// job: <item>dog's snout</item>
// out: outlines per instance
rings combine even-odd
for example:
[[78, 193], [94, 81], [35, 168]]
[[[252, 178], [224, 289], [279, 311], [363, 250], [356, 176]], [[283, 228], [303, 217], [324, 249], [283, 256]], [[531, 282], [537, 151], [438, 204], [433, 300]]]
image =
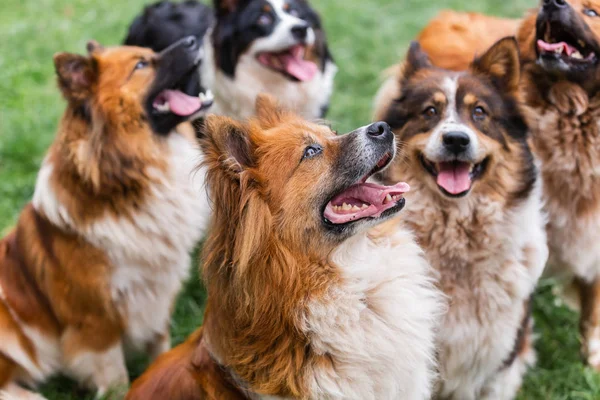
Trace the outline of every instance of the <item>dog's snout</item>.
[[385, 122], [380, 121], [372, 124], [367, 127], [366, 132], [369, 137], [375, 139], [382, 139], [391, 136], [392, 134], [390, 126]]
[[543, 0], [543, 8], [546, 10], [551, 10], [565, 7], [567, 4], [566, 0]]
[[449, 151], [454, 154], [459, 154], [466, 151], [470, 144], [470, 139], [469, 135], [463, 132], [449, 132], [443, 135], [443, 143], [445, 148]]
[[309, 26], [305, 24], [303, 25], [297, 25], [292, 27], [291, 30], [293, 37], [298, 40], [305, 40], [307, 36]]

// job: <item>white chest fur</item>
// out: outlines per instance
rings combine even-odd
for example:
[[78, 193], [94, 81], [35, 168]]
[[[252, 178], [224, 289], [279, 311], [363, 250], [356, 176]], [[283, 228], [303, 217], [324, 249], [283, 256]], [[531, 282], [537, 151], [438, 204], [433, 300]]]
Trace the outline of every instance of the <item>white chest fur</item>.
[[112, 298], [126, 325], [128, 342], [137, 347], [144, 346], [157, 335], [164, 333], [170, 318], [170, 311], [175, 297], [188, 273], [190, 266], [190, 254], [208, 224], [210, 209], [204, 186], [204, 172], [196, 169], [201, 160], [201, 154], [197, 146], [178, 134], [171, 134], [168, 138], [169, 159], [167, 172], [147, 171], [158, 179], [151, 189], [149, 200], [135, 210], [131, 218], [108, 215], [82, 228], [75, 225], [66, 210], [57, 200], [48, 182], [53, 166], [46, 161], [40, 172], [34, 198], [34, 206], [45, 214], [54, 224], [75, 230], [95, 246], [105, 251], [112, 263], [113, 268], [110, 284]]
[[245, 54], [239, 58], [234, 79], [226, 75], [216, 67], [210, 33], [205, 36], [204, 48], [206, 57], [201, 69], [201, 81], [214, 91], [215, 102], [211, 109], [214, 114], [225, 115], [241, 119], [253, 116], [255, 112], [255, 101], [258, 94], [263, 93], [269, 93], [276, 97], [285, 107], [293, 110], [306, 118], [313, 119], [321, 117], [322, 108], [327, 106], [333, 90], [333, 84], [337, 68], [333, 62], [328, 62], [324, 71], [319, 71], [312, 80], [305, 82], [294, 82], [275, 72], [259, 64], [253, 56]]
[[401, 228], [391, 237], [376, 243], [364, 234], [350, 239], [337, 249], [332, 260], [340, 268], [343, 278], [342, 285], [331, 288], [325, 299], [310, 304], [305, 329], [311, 340], [311, 346], [317, 353], [330, 355], [335, 368], [316, 370], [310, 381], [311, 398], [346, 399], [429, 399], [431, 381], [433, 374], [434, 329], [441, 312], [441, 297], [432, 284], [429, 265], [423, 257], [411, 234]]
[[502, 205], [489, 200], [472, 197], [463, 200], [454, 207], [442, 207], [434, 199], [418, 195], [422, 190], [414, 190], [407, 202], [406, 220], [426, 237], [420, 238], [428, 243], [425, 250], [433, 267], [439, 271], [441, 285], [449, 297], [450, 306], [439, 333], [440, 369], [444, 380], [439, 388], [441, 399], [451, 395], [456, 399], [469, 399], [480, 398], [481, 392], [498, 373], [514, 348], [517, 333], [522, 323], [525, 312], [525, 302], [529, 299], [542, 272], [548, 256], [544, 226], [545, 222], [541, 207], [541, 188], [538, 182], [529, 198], [511, 210], [504, 209]]

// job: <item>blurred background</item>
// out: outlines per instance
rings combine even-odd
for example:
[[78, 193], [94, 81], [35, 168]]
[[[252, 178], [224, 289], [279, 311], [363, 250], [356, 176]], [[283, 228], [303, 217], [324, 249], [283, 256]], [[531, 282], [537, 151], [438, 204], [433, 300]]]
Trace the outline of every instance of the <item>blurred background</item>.
[[[37, 172], [46, 150], [51, 142], [64, 105], [55, 84], [52, 55], [60, 51], [84, 53], [87, 40], [95, 39], [104, 45], [115, 45], [121, 42], [132, 19], [149, 2], [137, 0], [2, 0], [0, 15], [0, 232], [5, 233], [15, 221], [20, 210], [31, 198]], [[312, 4], [321, 14], [333, 54], [339, 67], [329, 118], [340, 133], [370, 121], [372, 99], [382, 80], [382, 71], [402, 59], [409, 43], [423, 26], [441, 9], [448, 8], [483, 12], [502, 16], [519, 17], [528, 9], [537, 6], [537, 0], [431, 0], [312, 0]], [[542, 281], [534, 302], [538, 356], [538, 365], [529, 374], [519, 399], [553, 399], [585, 400], [600, 399], [600, 375], [582, 366], [579, 357], [579, 343], [576, 314], [568, 310], [555, 295], [556, 287], [552, 281]], [[204, 292], [195, 275], [179, 299], [172, 328], [174, 344], [178, 343], [202, 322]], [[42, 388], [49, 400], [64, 400], [92, 398], [84, 393], [78, 392], [68, 380], [60, 378]], [[144, 369], [144, 360], [132, 360], [130, 370], [134, 377]]]

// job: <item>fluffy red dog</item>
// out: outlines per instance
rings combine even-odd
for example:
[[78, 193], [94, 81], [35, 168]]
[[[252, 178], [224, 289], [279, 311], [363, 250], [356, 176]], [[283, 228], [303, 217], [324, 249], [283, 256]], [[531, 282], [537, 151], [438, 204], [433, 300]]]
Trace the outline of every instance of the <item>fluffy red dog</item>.
[[[197, 95], [186, 91], [187, 78], [196, 71], [197, 42], [184, 39], [158, 55], [147, 49], [127, 47], [105, 49], [94, 43], [89, 44], [89, 56], [61, 53], [54, 58], [60, 88], [68, 102], [57, 136], [44, 161], [38, 177], [33, 202], [25, 207], [14, 230], [0, 242], [0, 399], [40, 399], [20, 385], [32, 386], [56, 373], [65, 373], [102, 395], [111, 387], [129, 382], [125, 365], [124, 346], [156, 356], [170, 348], [169, 325], [172, 306], [189, 268], [191, 251], [199, 239], [209, 211], [200, 180], [202, 174], [192, 175], [201, 153], [194, 141], [173, 131], [177, 124], [203, 110]], [[178, 105], [177, 112], [161, 112], [155, 108], [167, 96]]]
[[245, 125], [223, 117], [209, 117], [203, 146], [208, 170], [208, 186], [215, 205], [214, 219], [205, 249], [203, 272], [209, 295], [203, 328], [171, 352], [164, 355], [133, 385], [128, 400], [256, 399], [290, 398], [301, 399], [402, 399], [421, 400], [429, 398], [432, 369], [434, 326], [440, 310], [440, 297], [428, 277], [429, 267], [408, 230], [396, 229], [397, 223], [379, 224], [397, 214], [404, 205], [403, 193], [409, 189], [403, 182], [388, 187], [366, 182], [369, 177], [387, 167], [395, 155], [396, 143], [388, 124], [377, 123], [339, 137], [326, 126], [307, 122], [278, 108], [269, 98], [259, 98], [256, 119]]

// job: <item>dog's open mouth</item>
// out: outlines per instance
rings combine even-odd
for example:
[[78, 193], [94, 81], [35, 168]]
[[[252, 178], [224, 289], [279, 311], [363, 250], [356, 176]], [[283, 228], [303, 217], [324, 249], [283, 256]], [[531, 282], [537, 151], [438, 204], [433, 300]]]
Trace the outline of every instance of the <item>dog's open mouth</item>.
[[479, 163], [471, 163], [460, 161], [451, 161], [434, 163], [428, 160], [422, 155], [420, 155], [421, 162], [425, 169], [436, 179], [436, 183], [443, 193], [451, 197], [461, 197], [467, 194], [471, 189], [474, 181], [481, 177], [487, 166], [489, 159], [487, 158]]
[[546, 58], [560, 59], [565, 62], [572, 64], [589, 64], [597, 61], [597, 57], [592, 45], [569, 30], [561, 22], [546, 22], [541, 29], [542, 33], [538, 31], [537, 48], [539, 55]]
[[400, 210], [404, 204], [404, 199], [403, 194], [410, 190], [409, 185], [402, 182], [392, 186], [378, 185], [380, 184], [366, 182], [370, 177], [388, 166], [392, 159], [392, 155], [388, 152], [376, 165], [371, 172], [364, 177], [357, 183], [347, 188], [340, 193], [334, 196], [326, 205], [323, 215], [327, 222], [335, 225], [339, 225], [351, 223], [368, 218], [379, 218], [384, 212], [396, 207]]
[[306, 46], [302, 45], [297, 45], [280, 52], [265, 52], [258, 54], [257, 59], [263, 65], [271, 69], [287, 76], [301, 82], [312, 80], [318, 71], [318, 67], [313, 61], [305, 60]]
[[209, 108], [213, 103], [214, 98], [212, 93], [209, 89], [204, 92], [201, 91], [198, 96], [192, 96], [187, 94], [180, 90], [174, 89], [168, 89], [160, 92], [154, 99], [152, 103], [153, 111], [160, 114], [165, 114], [170, 113], [184, 117], [189, 117], [201, 111]]

